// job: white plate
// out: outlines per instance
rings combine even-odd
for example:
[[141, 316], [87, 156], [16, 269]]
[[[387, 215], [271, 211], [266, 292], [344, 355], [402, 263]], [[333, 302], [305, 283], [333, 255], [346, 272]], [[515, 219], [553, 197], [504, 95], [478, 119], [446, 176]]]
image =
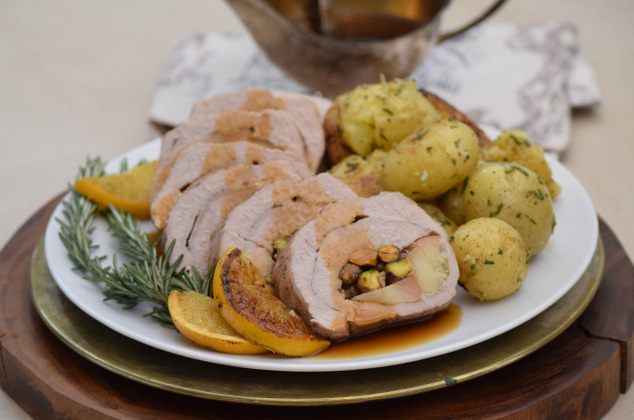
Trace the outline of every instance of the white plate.
[[[501, 334], [525, 322], [543, 311], [565, 294], [578, 280], [589, 264], [595, 250], [598, 238], [598, 218], [589, 196], [573, 175], [556, 160], [548, 158], [555, 180], [561, 184], [563, 190], [554, 203], [557, 224], [549, 246], [530, 264], [528, 275], [521, 289], [513, 295], [500, 301], [483, 304], [470, 297], [459, 287], [453, 302], [462, 308], [462, 320], [455, 330], [432, 342], [410, 349], [377, 356], [328, 360], [305, 358], [288, 358], [272, 355], [245, 356], [222, 354], [196, 346], [175, 330], [162, 327], [154, 320], [141, 316], [149, 311], [150, 305], [141, 305], [129, 310], [112, 301], [104, 302], [100, 285], [84, 280], [75, 273], [59, 236], [60, 227], [55, 218], [63, 219], [62, 206], [56, 208], [47, 227], [45, 239], [45, 254], [51, 272], [58, 286], [69, 299], [90, 316], [123, 335], [156, 348], [190, 358], [226, 365], [266, 370], [287, 371], [340, 371], [381, 367], [425, 359], [465, 348]], [[142, 158], [154, 159], [159, 155], [160, 142], [156, 139], [133, 150], [110, 162], [107, 167], [108, 172], [116, 172], [124, 156], [132, 166]], [[107, 222], [100, 217], [95, 224], [94, 241], [100, 245], [99, 255], [116, 253], [116, 243], [107, 231]], [[149, 222], [146, 229], [151, 230]]]

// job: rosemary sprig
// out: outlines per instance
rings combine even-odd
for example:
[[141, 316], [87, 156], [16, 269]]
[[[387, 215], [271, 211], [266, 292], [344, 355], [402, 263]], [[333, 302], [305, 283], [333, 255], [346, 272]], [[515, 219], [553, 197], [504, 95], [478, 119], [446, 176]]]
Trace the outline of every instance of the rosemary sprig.
[[[120, 250], [130, 261], [125, 264], [119, 264], [114, 254], [112, 258], [112, 266], [106, 267], [102, 264], [107, 256], [92, 256], [98, 247], [94, 245], [90, 237], [94, 230], [93, 226], [97, 205], [78, 194], [71, 186], [71, 198], [63, 203], [65, 220], [57, 219], [61, 226], [60, 237], [77, 272], [86, 280], [104, 283], [105, 300], [113, 300], [129, 308], [134, 307], [137, 303], [145, 301], [153, 303], [153, 310], [145, 315], [153, 318], [165, 325], [173, 325], [167, 306], [168, 297], [171, 290], [192, 290], [209, 295], [212, 272], [203, 277], [195, 270], [176, 270], [183, 257], [176, 258], [173, 264], [169, 264], [173, 250], [174, 243], [170, 244], [164, 255], [158, 256], [155, 246], [141, 230], [139, 222], [127, 214], [110, 207], [107, 217], [110, 231], [120, 242]], [[103, 163], [98, 159], [87, 159], [85, 166], [80, 169], [78, 177], [104, 175]], [[128, 165], [124, 163], [121, 167], [125, 171]]]

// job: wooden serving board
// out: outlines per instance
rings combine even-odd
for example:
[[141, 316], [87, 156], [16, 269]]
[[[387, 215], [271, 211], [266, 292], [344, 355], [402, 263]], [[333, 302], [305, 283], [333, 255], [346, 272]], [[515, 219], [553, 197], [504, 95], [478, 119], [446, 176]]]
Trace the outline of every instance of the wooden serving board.
[[32, 304], [29, 277], [31, 254], [42, 237], [47, 222], [60, 197], [50, 202], [25, 223], [0, 253], [0, 384], [11, 397], [36, 419], [130, 419], [134, 418], [163, 419], [173, 418], [194, 419], [211, 418], [228, 419], [343, 418], [394, 419], [417, 418], [446, 419], [501, 417], [518, 419], [553, 418], [598, 419], [613, 405], [620, 393], [626, 391], [634, 378], [634, 267], [613, 232], [601, 221], [600, 230], [605, 252], [605, 268], [602, 283], [593, 301], [577, 321], [554, 340], [534, 353], [513, 364], [475, 379], [446, 388], [408, 397], [351, 405], [308, 407], [290, 407], [247, 405], [194, 398], [153, 388], [112, 373], [83, 358], [62, 343], [44, 324]]

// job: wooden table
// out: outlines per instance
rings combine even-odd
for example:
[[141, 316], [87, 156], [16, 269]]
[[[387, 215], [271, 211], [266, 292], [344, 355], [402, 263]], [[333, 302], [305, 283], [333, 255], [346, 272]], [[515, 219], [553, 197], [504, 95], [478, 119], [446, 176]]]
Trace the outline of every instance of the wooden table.
[[[0, 197], [4, 198], [0, 211], [0, 246], [5, 247], [22, 224], [64, 187], [88, 154], [110, 159], [156, 136], [157, 132], [147, 122], [147, 111], [158, 76], [168, 54], [189, 30], [241, 30], [242, 26], [223, 1], [189, 0], [182, 2], [163, 0], [110, 1], [107, 6], [95, 0], [60, 0], [53, 3], [36, 0], [6, 0], [0, 6], [0, 120], [3, 130], [0, 140]], [[541, 22], [552, 19], [569, 19], [578, 26], [582, 49], [596, 76], [604, 99], [600, 107], [573, 114], [572, 146], [561, 160], [587, 189], [600, 215], [612, 228], [627, 254], [634, 255], [634, 223], [630, 222], [634, 209], [634, 166], [630, 163], [634, 152], [629, 120], [634, 88], [630, 78], [634, 71], [634, 38], [630, 27], [634, 17], [634, 3], [629, 0], [613, 0], [609, 4], [588, 0], [532, 1], [511, 0], [493, 19], [502, 22]], [[447, 15], [447, 26], [452, 26], [482, 8], [489, 0], [460, 0], [453, 3]], [[0, 418], [10, 420], [30, 418], [5, 392], [0, 392]], [[634, 409], [634, 391], [630, 390], [618, 399], [606, 419], [625, 419]], [[20, 252], [30, 254], [25, 247]]]

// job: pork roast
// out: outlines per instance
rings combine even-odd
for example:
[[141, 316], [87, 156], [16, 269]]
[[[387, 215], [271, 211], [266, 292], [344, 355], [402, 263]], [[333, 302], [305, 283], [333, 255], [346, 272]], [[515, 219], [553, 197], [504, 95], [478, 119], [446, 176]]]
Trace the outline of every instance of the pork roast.
[[[444, 230], [415, 203], [399, 193], [385, 192], [373, 197], [342, 200], [326, 207], [311, 221], [296, 231], [290, 241], [279, 253], [273, 272], [276, 295], [287, 305], [295, 310], [316, 333], [331, 340], [337, 340], [392, 324], [419, 319], [446, 308], [454, 295], [459, 274], [455, 255]], [[347, 264], [352, 252], [363, 249], [375, 250], [387, 244], [396, 246], [411, 259], [413, 269], [408, 276], [382, 288], [379, 294], [364, 293], [351, 298], [344, 295], [340, 271]]]
[[217, 262], [211, 252], [216, 234], [223, 225], [226, 217], [234, 207], [240, 204], [264, 185], [283, 179], [298, 179], [305, 175], [306, 165], [282, 161], [270, 161], [260, 165], [241, 164], [207, 174], [184, 190], [177, 199], [167, 219], [164, 231], [164, 243], [167, 248], [174, 240], [174, 247], [170, 262], [174, 263], [178, 256], [184, 255], [180, 267], [194, 267], [203, 275]]
[[163, 171], [167, 178], [163, 181], [155, 179], [155, 185], [160, 187], [153, 198], [151, 204], [151, 218], [157, 228], [163, 228], [174, 203], [183, 190], [202, 176], [212, 172], [242, 163], [259, 164], [274, 160], [283, 160], [294, 164], [297, 174], [301, 177], [312, 175], [312, 171], [304, 164], [301, 156], [294, 152], [268, 148], [257, 144], [245, 141], [225, 143], [211, 143], [205, 142], [193, 144], [182, 150], [168, 171]]
[[344, 199], [357, 197], [355, 193], [339, 179], [327, 173], [317, 175], [298, 180], [282, 180], [265, 186], [231, 211], [218, 237], [213, 253], [217, 260], [230, 246], [236, 246], [251, 260], [264, 276], [270, 275], [273, 268], [274, 242], [278, 239], [289, 237], [298, 229], [311, 220], [328, 204]]
[[202, 122], [217, 113], [229, 110], [260, 111], [271, 109], [286, 110], [299, 131], [304, 142], [306, 153], [306, 158], [310, 166], [315, 170], [320, 166], [325, 150], [325, 137], [322, 119], [314, 101], [305, 95], [296, 95], [288, 97], [275, 96], [270, 90], [249, 89], [231, 93], [220, 94], [195, 104], [190, 115], [190, 123]]
[[273, 148], [292, 151], [302, 156], [306, 156], [304, 141], [297, 128], [287, 112], [280, 110], [267, 110], [260, 112], [256, 112], [236, 110], [223, 112], [211, 115], [201, 121], [189, 123], [175, 128], [164, 134], [161, 140], [161, 148], [157, 170], [151, 193], [153, 197], [158, 192], [160, 180], [166, 178], [165, 171], [169, 169], [181, 151], [186, 147], [199, 142], [223, 143], [244, 140], [256, 143]]

